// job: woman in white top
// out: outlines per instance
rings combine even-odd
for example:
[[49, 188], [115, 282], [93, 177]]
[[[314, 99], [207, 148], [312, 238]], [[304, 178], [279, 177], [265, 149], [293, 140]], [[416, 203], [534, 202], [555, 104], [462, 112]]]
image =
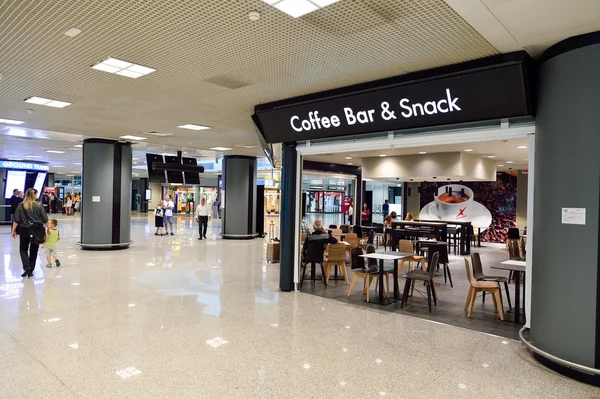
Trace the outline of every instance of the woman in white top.
[[66, 198], [65, 207], [66, 216], [71, 215], [71, 209], [73, 204], [72, 202], [72, 198], [70, 194], [67, 194]]

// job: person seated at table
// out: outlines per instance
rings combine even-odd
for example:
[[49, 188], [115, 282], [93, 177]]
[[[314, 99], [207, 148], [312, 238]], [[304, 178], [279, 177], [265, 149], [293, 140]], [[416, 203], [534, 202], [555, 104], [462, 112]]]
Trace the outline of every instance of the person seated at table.
[[384, 226], [387, 228], [392, 228], [392, 222], [397, 219], [397, 215], [395, 211], [393, 211], [385, 217], [384, 222]]
[[327, 242], [330, 244], [334, 244], [338, 242], [336, 238], [331, 235], [327, 233], [327, 231], [323, 229], [323, 225], [321, 219], [316, 219], [313, 224], [313, 230], [314, 230], [312, 234], [307, 236], [303, 244], [302, 251], [302, 259], [304, 259], [306, 252], [308, 248], [308, 244], [310, 240], [310, 236], [319, 236], [327, 237]]

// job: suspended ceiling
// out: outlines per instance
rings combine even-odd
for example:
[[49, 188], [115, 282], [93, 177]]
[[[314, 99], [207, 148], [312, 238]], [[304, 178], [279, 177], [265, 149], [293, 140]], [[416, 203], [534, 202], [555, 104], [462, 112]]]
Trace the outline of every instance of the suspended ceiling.
[[[216, 146], [232, 147], [231, 153], [261, 156], [260, 148], [242, 148], [235, 145], [258, 144], [250, 118], [254, 105], [262, 103], [464, 61], [522, 48], [539, 50], [573, 34], [599, 29], [598, 0], [572, 0], [566, 9], [562, 0], [474, 0], [461, 8], [458, 0], [344, 0], [295, 20], [259, 0], [173, 0], [7, 0], [0, 3], [0, 117], [26, 121], [21, 127], [27, 138], [41, 137], [47, 132], [75, 134], [78, 138], [91, 137], [117, 138], [122, 135], [145, 136], [144, 132], [153, 131], [174, 134], [168, 137], [147, 136], [146, 143], [161, 145], [169, 149], [207, 150]], [[94, 70], [89, 67], [110, 56], [154, 68], [156, 72], [137, 80]], [[31, 95], [71, 102], [71, 106], [59, 109], [23, 103]], [[213, 129], [198, 132], [175, 128], [184, 123], [207, 125]], [[73, 26], [83, 31], [76, 37], [65, 36], [64, 32]], [[259, 21], [250, 21], [247, 14], [254, 9], [260, 13]], [[498, 36], [516, 38], [510, 46]], [[7, 157], [3, 149], [0, 145], [0, 157]], [[22, 150], [29, 153], [29, 142]], [[533, 26], [530, 32], [523, 25]]]

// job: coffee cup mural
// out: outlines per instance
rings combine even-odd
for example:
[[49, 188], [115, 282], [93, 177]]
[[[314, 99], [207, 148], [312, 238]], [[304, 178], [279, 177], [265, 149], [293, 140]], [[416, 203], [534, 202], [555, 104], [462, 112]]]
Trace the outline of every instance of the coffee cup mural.
[[434, 200], [439, 217], [444, 220], [455, 220], [468, 219], [472, 208], [474, 194], [472, 190], [465, 186], [456, 184], [454, 185], [447, 185], [440, 187]]

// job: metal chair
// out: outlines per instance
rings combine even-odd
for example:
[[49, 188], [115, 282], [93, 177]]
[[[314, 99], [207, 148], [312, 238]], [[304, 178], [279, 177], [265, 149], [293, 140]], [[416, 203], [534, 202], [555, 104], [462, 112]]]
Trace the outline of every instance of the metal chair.
[[445, 244], [432, 243], [428, 245], [428, 261], [431, 262], [433, 254], [438, 253], [438, 261], [439, 261], [438, 265], [441, 264], [443, 268], [443, 271], [445, 283], [449, 280], [452, 288], [453, 286], [452, 279], [449, 267], [448, 248]]
[[[508, 278], [501, 276], [491, 276], [483, 274], [481, 258], [479, 252], [473, 252], [471, 255], [472, 264], [473, 272], [473, 276], [476, 281], [484, 281], [493, 282], [497, 284], [499, 288], [501, 288], [500, 283], [504, 283], [506, 297], [508, 302], [509, 308], [511, 308], [511, 300], [508, 285]], [[485, 303], [485, 290], [483, 293], [483, 303]]]
[[428, 271], [416, 270], [411, 271], [406, 275], [406, 279], [401, 306], [402, 309], [408, 298], [409, 289], [414, 281], [422, 281], [426, 284], [428, 301], [429, 313], [431, 313], [431, 297], [433, 296], [434, 303], [437, 307], [437, 296], [434, 290], [434, 276], [438, 266], [439, 258], [439, 252], [434, 253], [428, 266]]

